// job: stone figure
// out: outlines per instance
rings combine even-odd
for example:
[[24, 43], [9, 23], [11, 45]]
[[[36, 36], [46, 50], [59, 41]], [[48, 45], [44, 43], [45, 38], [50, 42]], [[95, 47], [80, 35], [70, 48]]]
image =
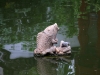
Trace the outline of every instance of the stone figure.
[[48, 51], [52, 49], [55, 50], [55, 45], [53, 48], [53, 44], [56, 44], [58, 40], [57, 40], [56, 36], [59, 29], [58, 25], [57, 24], [56, 22], [55, 24], [51, 25], [44, 29], [44, 31], [38, 33], [37, 38], [36, 42], [37, 40], [37, 47], [34, 51], [34, 54], [42, 54], [42, 55], [46, 54], [46, 51]]
[[66, 54], [71, 53], [71, 49], [70, 44], [71, 43], [62, 41], [61, 40], [60, 45], [59, 47], [54, 46], [54, 44], [57, 44], [58, 40], [56, 37], [57, 33], [59, 29], [58, 25], [57, 24], [56, 22], [55, 24], [51, 25], [44, 29], [44, 31], [38, 33], [37, 38], [36, 42], [37, 40], [37, 47], [34, 51], [34, 55], [38, 55], [36, 56], [41, 55], [39, 56], [49, 54], [53, 54], [56, 55], [54, 54], [58, 55], [62, 55]]

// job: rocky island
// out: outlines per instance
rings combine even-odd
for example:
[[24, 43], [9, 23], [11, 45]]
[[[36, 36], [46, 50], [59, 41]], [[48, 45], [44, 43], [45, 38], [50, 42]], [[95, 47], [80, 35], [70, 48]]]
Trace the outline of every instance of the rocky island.
[[51, 55], [62, 55], [71, 54], [71, 48], [69, 42], [64, 42], [63, 39], [60, 43], [59, 47], [54, 46], [54, 44], [57, 44], [58, 40], [56, 37], [58, 32], [59, 28], [57, 24], [57, 23], [54, 24], [49, 26], [42, 31], [37, 34], [37, 39], [36, 37], [37, 41], [36, 39], [37, 46], [35, 50], [34, 51], [34, 55], [37, 56], [43, 56], [48, 54]]

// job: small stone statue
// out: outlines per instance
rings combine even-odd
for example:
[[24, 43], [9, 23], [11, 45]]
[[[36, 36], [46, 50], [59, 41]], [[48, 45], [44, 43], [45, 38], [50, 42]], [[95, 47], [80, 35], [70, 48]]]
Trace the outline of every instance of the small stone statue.
[[71, 43], [62, 41], [60, 43], [60, 47], [56, 47], [56, 54], [59, 55], [70, 54], [71, 53], [71, 49], [70, 44]]
[[51, 25], [44, 29], [44, 31], [38, 33], [37, 38], [37, 47], [34, 51], [34, 54], [40, 54], [42, 55], [47, 54], [45, 53], [53, 48], [53, 44], [55, 44], [59, 41], [58, 40], [56, 37], [57, 33], [59, 29], [58, 25], [57, 24], [56, 22], [55, 24]]
[[37, 38], [37, 47], [34, 51], [34, 55], [40, 55], [38, 56], [49, 54], [47, 53], [52, 54], [61, 55], [71, 53], [71, 47], [69, 45], [71, 44], [68, 42], [61, 41], [60, 45], [61, 46], [57, 47], [53, 45], [55, 44], [59, 41], [58, 40], [56, 37], [57, 33], [59, 29], [58, 25], [57, 24], [56, 22], [55, 24], [51, 25], [44, 29], [44, 31], [38, 33]]

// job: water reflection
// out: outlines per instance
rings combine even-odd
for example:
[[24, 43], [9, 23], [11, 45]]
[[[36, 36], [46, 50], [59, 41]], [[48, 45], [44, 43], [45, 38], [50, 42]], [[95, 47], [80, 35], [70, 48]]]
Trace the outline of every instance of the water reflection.
[[68, 58], [70, 57], [55, 57], [57, 58], [53, 57], [46, 57], [42, 58], [36, 58], [37, 62], [37, 69], [39, 74], [42, 75], [73, 75], [75, 73], [74, 68], [74, 61], [70, 59]]
[[[27, 55], [26, 56], [27, 58], [19, 58], [17, 57], [17, 59], [14, 59], [12, 60], [10, 59], [10, 54], [12, 54], [8, 51], [7, 50], [4, 50], [4, 49], [0, 50], [3, 55], [0, 55], [1, 56], [1, 59], [0, 59], [0, 66], [3, 69], [3, 71], [1, 70], [2, 72], [1, 73], [4, 73], [0, 75], [7, 75], [8, 74], [9, 75], [10, 74], [10, 75], [16, 75], [17, 73], [19, 75], [21, 71], [26, 71], [32, 68], [34, 69], [36, 62], [35, 62], [34, 58], [31, 57], [29, 58], [29, 57], [27, 57]], [[18, 55], [17, 55], [18, 56]], [[20, 57], [20, 56], [19, 56]], [[3, 61], [2, 61], [3, 60]]]
[[[10, 59], [9, 57], [11, 54], [9, 51], [2, 49], [1, 52], [3, 55], [1, 55], [2, 59], [2, 61], [0, 58], [0, 66], [2, 69], [0, 71], [2, 71], [1, 73], [5, 74], [4, 75], [8, 74], [13, 75], [17, 75], [15, 74], [20, 75], [32, 75], [30, 74], [35, 75], [33, 74], [38, 75], [64, 75], [68, 74], [66, 75], [71, 75], [75, 74], [75, 70], [74, 68], [75, 62], [72, 56], [72, 59], [71, 56], [58, 56], [52, 57], [54, 56], [48, 57], [30, 57], [25, 54], [25, 56], [24, 54], [25, 58], [20, 57], [20, 54], [17, 54], [17, 58]], [[15, 53], [14, 55], [16, 55]]]
[[[97, 12], [97, 13], [93, 10], [97, 10], [99, 8], [98, 3], [99, 5], [98, 0], [94, 1], [94, 0], [88, 0], [85, 3], [85, 0], [78, 1], [64, 0], [47, 0], [49, 1], [43, 0], [33, 0], [23, 1], [18, 0], [14, 1], [10, 0], [5, 0], [0, 3], [0, 75], [99, 75], [100, 65], [99, 66], [100, 60], [100, 20], [99, 22], [100, 16], [100, 11]], [[38, 58], [34, 58], [33, 53], [34, 48], [35, 50], [36, 44], [36, 37], [37, 33], [41, 31], [46, 27], [54, 23], [57, 22], [59, 26], [62, 29], [57, 36], [59, 41], [62, 40], [70, 42], [72, 47], [75, 47], [73, 48], [72, 49], [72, 58], [66, 57], [55, 57], [47, 58], [49, 57]], [[89, 7], [89, 1], [92, 3]], [[79, 33], [78, 35], [78, 31], [79, 29]], [[61, 26], [63, 25], [64, 27]]]
[[99, 59], [97, 56], [94, 55], [93, 57], [93, 54], [85, 54], [85, 56], [83, 55], [77, 55], [75, 59], [75, 75], [99, 75], [100, 73], [100, 63], [99, 65], [100, 61], [100, 57]]

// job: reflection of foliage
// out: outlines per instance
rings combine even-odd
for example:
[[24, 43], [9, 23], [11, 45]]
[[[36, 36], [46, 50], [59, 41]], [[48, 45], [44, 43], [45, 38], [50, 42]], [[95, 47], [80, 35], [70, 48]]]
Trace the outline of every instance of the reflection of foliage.
[[12, 8], [14, 4], [14, 2], [9, 2], [11, 3], [6, 2], [5, 8]]
[[71, 37], [73, 36], [71, 35], [77, 35], [78, 29], [77, 31], [77, 27], [73, 26], [68, 26], [69, 29], [71, 29], [66, 32], [70, 38]]
[[[77, 18], [80, 18], [80, 14], [85, 14], [89, 12], [96, 11], [96, 12], [100, 10], [100, 0], [85, 0], [86, 4], [87, 2], [87, 7], [85, 12], [80, 12], [80, 8], [82, 1], [83, 0], [52, 0], [54, 1], [49, 0], [47, 1], [45, 0], [33, 1], [31, 4], [30, 0], [29, 1], [20, 3], [16, 2], [6, 2], [4, 9], [3, 11], [2, 9], [2, 14], [4, 15], [2, 19], [0, 19], [1, 22], [0, 27], [0, 34], [2, 35], [1, 39], [8, 40], [9, 38], [11, 42], [17, 40], [17, 42], [26, 40], [35, 41], [36, 39], [36, 34], [42, 30], [48, 25], [52, 24], [57, 21], [58, 25], [64, 25], [69, 28], [65, 35], [68, 34], [68, 36], [71, 36], [76, 35], [77, 31], [78, 33], [77, 26], [78, 26], [77, 22]], [[47, 21], [47, 7], [50, 7], [50, 12], [48, 14], [50, 18], [51, 19]], [[28, 4], [27, 8], [25, 8], [25, 3]], [[82, 16], [82, 18], [87, 18], [84, 16]], [[5, 7], [8, 8], [10, 9], [5, 9]], [[28, 10], [29, 9], [31, 10]], [[29, 11], [26, 11], [27, 10]], [[4, 36], [6, 37], [3, 37]]]
[[21, 44], [22, 48], [20, 49], [24, 50], [33, 51], [36, 47], [36, 42], [34, 41], [35, 42], [31, 41], [23, 41], [22, 43], [24, 44]]
[[66, 29], [68, 26], [68, 30], [66, 34], [68, 34], [69, 38], [70, 37], [74, 35], [76, 35], [77, 31], [77, 27], [78, 25], [74, 23], [76, 22], [78, 17], [79, 17], [79, 9], [80, 3], [78, 1], [74, 1], [73, 3], [73, 0], [69, 1], [63, 0], [60, 1], [54, 3], [56, 3], [54, 7], [53, 8], [54, 19], [55, 19], [57, 23], [63, 25], [67, 26]]
[[[83, 14], [94, 12], [98, 12], [100, 9], [100, 0], [59, 0], [61, 1], [55, 0], [54, 6], [52, 12], [53, 10], [53, 13], [55, 21], [56, 22], [59, 24], [63, 24], [67, 26], [68, 27], [68, 31], [67, 32], [68, 36], [71, 36], [76, 35], [77, 31], [78, 32], [77, 28], [78, 24], [74, 23], [77, 22], [77, 19], [80, 18], [80, 15]], [[85, 8], [82, 8], [87, 10], [83, 12], [79, 11], [82, 10], [82, 9], [80, 9], [81, 4], [82, 6], [82, 1], [85, 1], [86, 5], [85, 4], [86, 7], [87, 8], [83, 7]], [[87, 17], [86, 16], [82, 16], [83, 19], [87, 19]]]
[[87, 12], [95, 11], [96, 12], [100, 10], [100, 0], [86, 0], [87, 6]]
[[55, 6], [53, 9], [54, 18], [58, 24], [64, 24], [62, 23], [66, 22], [67, 15], [65, 15], [66, 13], [65, 9], [61, 6]]
[[30, 68], [32, 69], [26, 71], [26, 70], [20, 72], [19, 75], [39, 75], [36, 68], [34, 67]]

